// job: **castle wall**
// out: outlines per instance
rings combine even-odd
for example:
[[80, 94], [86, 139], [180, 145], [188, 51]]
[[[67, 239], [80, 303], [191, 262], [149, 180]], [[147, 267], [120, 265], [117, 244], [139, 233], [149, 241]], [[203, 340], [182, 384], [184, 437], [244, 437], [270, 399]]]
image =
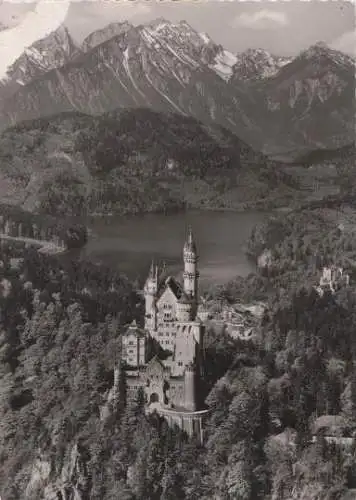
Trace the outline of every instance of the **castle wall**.
[[176, 362], [178, 369], [180, 367], [184, 368], [188, 364], [196, 361], [197, 347], [202, 344], [197, 340], [201, 340], [203, 327], [201, 324], [193, 322], [189, 322], [185, 323], [180, 323], [176, 325], [177, 329], [177, 337], [174, 354], [174, 358]]
[[192, 304], [188, 303], [181, 302], [180, 304], [178, 301], [177, 308], [177, 321], [180, 322], [188, 322], [192, 320]]
[[169, 403], [171, 403], [175, 406], [179, 406], [183, 407], [185, 394], [184, 379], [182, 378], [175, 378], [177, 379], [170, 378], [169, 383]]
[[137, 394], [138, 389], [141, 387], [145, 388], [146, 381], [144, 377], [140, 374], [138, 374], [140, 372], [136, 372], [137, 374], [136, 376], [132, 376], [128, 375], [126, 377], [126, 382], [127, 396], [128, 400], [131, 400], [135, 398]]
[[[127, 393], [129, 399], [133, 399], [138, 391], [139, 387], [143, 388], [148, 402], [149, 402], [152, 394], [157, 394], [159, 399], [160, 404], [175, 407], [184, 407], [186, 395], [185, 381], [184, 377], [170, 378], [161, 377], [157, 379], [151, 378], [149, 376], [149, 383], [147, 386], [147, 378], [143, 371], [136, 371], [136, 376], [127, 375], [126, 379]], [[166, 392], [164, 391], [165, 387], [165, 383], [167, 383], [167, 388]]]
[[204, 441], [204, 431], [203, 429], [205, 420], [209, 414], [209, 410], [205, 410], [192, 412], [182, 412], [169, 409], [163, 409], [159, 412], [166, 420], [168, 424], [172, 427], [176, 425], [187, 433], [191, 437], [196, 436], [202, 445]]
[[122, 356], [124, 361], [130, 366], [140, 366], [145, 364], [146, 343], [144, 337], [136, 334], [138, 333], [135, 330], [131, 332], [129, 330], [122, 338], [122, 349], [123, 353]]
[[153, 335], [164, 349], [173, 350], [176, 336], [176, 330], [175, 323], [177, 304], [177, 299], [168, 286], [157, 303], [157, 332], [153, 332]]
[[184, 407], [188, 410], [195, 411], [196, 407], [196, 402], [195, 389], [196, 384], [194, 366], [190, 366], [186, 368], [184, 376]]

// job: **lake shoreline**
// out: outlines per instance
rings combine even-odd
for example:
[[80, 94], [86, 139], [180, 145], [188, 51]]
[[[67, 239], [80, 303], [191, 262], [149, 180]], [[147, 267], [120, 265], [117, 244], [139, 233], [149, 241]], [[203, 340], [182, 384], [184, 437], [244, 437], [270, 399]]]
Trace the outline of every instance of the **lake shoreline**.
[[285, 207], [271, 208], [264, 208], [246, 207], [242, 208], [226, 207], [219, 207], [189, 208], [182, 210], [174, 210], [165, 212], [163, 211], [130, 212], [122, 213], [112, 213], [114, 212], [106, 213], [90, 213], [85, 217], [96, 219], [102, 218], [125, 217], [142, 217], [154, 215], [168, 216], [196, 212], [211, 212], [222, 213], [224, 212], [241, 214], [248, 213], [267, 213], [271, 214], [275, 212], [288, 213], [294, 210], [286, 205]]
[[268, 211], [247, 210], [243, 211], [221, 210], [187, 210], [183, 212], [163, 215], [155, 213], [135, 214], [123, 216], [103, 216], [87, 217], [89, 238], [81, 254], [81, 258], [90, 260], [121, 271], [131, 279], [145, 279], [152, 259], [159, 263], [166, 262], [170, 274], [177, 276], [182, 273], [182, 251], [188, 226], [192, 226], [198, 248], [202, 290], [216, 284], [225, 284], [237, 276], [245, 276], [255, 271], [255, 264], [246, 254], [246, 249], [252, 230], [255, 226], [264, 222], [272, 213]]

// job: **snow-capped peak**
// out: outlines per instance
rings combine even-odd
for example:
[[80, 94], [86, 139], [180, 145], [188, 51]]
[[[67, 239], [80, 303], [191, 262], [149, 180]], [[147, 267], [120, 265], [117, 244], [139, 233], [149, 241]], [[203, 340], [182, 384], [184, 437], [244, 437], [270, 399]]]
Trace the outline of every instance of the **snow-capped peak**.
[[237, 61], [234, 69], [234, 73], [238, 79], [247, 81], [248, 80], [257, 80], [270, 77], [276, 74], [282, 67], [291, 62], [292, 58], [276, 56], [261, 48], [255, 48], [253, 49], [249, 49], [237, 55]]
[[237, 57], [230, 52], [223, 49], [224, 50], [219, 50], [214, 59], [214, 63], [210, 65], [211, 69], [212, 69], [222, 78], [227, 81], [230, 79], [233, 73], [233, 69], [237, 61]]
[[158, 32], [165, 28], [173, 26], [172, 25], [172, 23], [161, 17], [162, 18], [158, 18], [146, 24], [145, 27], [153, 31]]
[[316, 59], [325, 58], [330, 60], [339, 65], [345, 66], [354, 65], [355, 63], [354, 59], [350, 56], [340, 51], [331, 48], [324, 42], [319, 42], [304, 50], [299, 56], [299, 58], [310, 59]]
[[95, 31], [91, 33], [86, 37], [82, 43], [81, 49], [86, 52], [103, 43], [109, 40], [114, 37], [126, 32], [133, 28], [131, 24], [126, 21], [122, 22], [114, 22], [107, 25], [103, 28]]
[[52, 69], [66, 64], [76, 54], [78, 50], [66, 27], [61, 26], [50, 33], [45, 37], [36, 41], [30, 46], [25, 48], [22, 54], [12, 65], [8, 67], [5, 81], [8, 82], [12, 81], [22, 85], [28, 84], [31, 80]]
[[208, 44], [212, 42], [212, 41], [208, 35], [204, 32], [200, 32], [199, 35], [203, 41], [204, 43]]

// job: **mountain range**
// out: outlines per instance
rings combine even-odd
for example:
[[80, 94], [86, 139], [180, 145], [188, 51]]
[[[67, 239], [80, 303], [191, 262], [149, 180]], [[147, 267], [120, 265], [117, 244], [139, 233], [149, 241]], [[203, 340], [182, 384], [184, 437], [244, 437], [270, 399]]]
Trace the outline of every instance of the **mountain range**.
[[21, 121], [73, 111], [97, 115], [119, 108], [139, 108], [146, 107], [159, 112], [172, 112], [194, 117], [206, 125], [216, 124], [229, 130], [255, 149], [271, 155], [283, 154], [296, 151], [300, 153], [319, 148], [337, 148], [354, 140], [354, 59], [319, 42], [292, 59], [272, 55], [261, 49], [251, 49], [241, 54], [233, 54], [215, 42], [205, 33], [198, 33], [187, 22], [172, 23], [161, 18], [144, 25], [133, 26], [127, 22], [110, 24], [106, 28], [93, 32], [80, 44], [76, 43], [66, 28], [62, 27], [31, 46], [8, 68], [6, 78], [0, 81], [0, 122], [3, 129]]

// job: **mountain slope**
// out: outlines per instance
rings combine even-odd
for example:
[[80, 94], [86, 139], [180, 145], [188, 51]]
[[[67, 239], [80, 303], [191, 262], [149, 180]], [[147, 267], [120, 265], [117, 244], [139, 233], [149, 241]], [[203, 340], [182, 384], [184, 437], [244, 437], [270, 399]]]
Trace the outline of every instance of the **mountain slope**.
[[266, 98], [268, 109], [271, 113], [271, 132], [276, 138], [278, 133], [282, 134], [287, 149], [289, 144], [291, 148], [296, 141], [301, 145], [308, 146], [314, 145], [313, 149], [326, 147], [330, 149], [339, 147], [350, 142], [354, 139], [355, 113], [355, 65], [353, 59], [337, 51], [331, 49], [324, 44], [320, 43], [303, 52], [290, 63], [285, 66], [274, 76], [261, 84], [260, 90]]
[[271, 77], [277, 73], [282, 67], [291, 62], [292, 58], [276, 56], [263, 49], [248, 49], [236, 56], [236, 62], [233, 68], [233, 74], [232, 79], [252, 82]]
[[120, 111], [96, 117], [75, 113], [70, 113], [26, 123], [4, 131], [0, 136], [0, 201], [16, 204], [27, 210], [59, 215], [80, 215], [94, 212], [107, 213], [134, 213], [189, 208], [222, 208], [241, 209], [245, 207], [263, 208], [287, 204], [298, 195], [297, 187], [278, 164], [269, 162], [263, 155], [254, 152], [250, 147], [227, 130], [220, 127], [207, 127], [190, 117], [185, 117], [178, 114], [160, 114], [147, 109], [134, 109]]
[[78, 55], [79, 50], [68, 31], [63, 25], [56, 30], [44, 38], [37, 41], [27, 48], [19, 58], [8, 68], [6, 78], [0, 81], [0, 106], [2, 101], [15, 93], [18, 89], [27, 84], [38, 79], [54, 68], [62, 66]]
[[118, 35], [119, 35], [133, 28], [133, 26], [126, 21], [122, 23], [111, 23], [103, 28], [95, 31], [89, 34], [84, 40], [81, 45], [81, 49], [86, 52]]
[[115, 23], [88, 36], [81, 48], [75, 47], [66, 31], [61, 32], [63, 46], [57, 58], [55, 49], [58, 37], [40, 42], [44, 54], [51, 54], [45, 62], [29, 56], [41, 52], [34, 46], [13, 65], [9, 84], [0, 90], [0, 125], [4, 128], [24, 120], [71, 111], [76, 111], [97, 115], [118, 108], [146, 107], [161, 112], [172, 112], [194, 117], [206, 124], [217, 124], [228, 129], [256, 149], [276, 155], [302, 149], [334, 148], [349, 143], [354, 132], [354, 61], [341, 53], [319, 45], [312, 47], [290, 62], [261, 50], [251, 50], [236, 56], [215, 43], [204, 33], [198, 33], [184, 21], [175, 24], [159, 19], [148, 24], [135, 27], [127, 23]]
[[7, 100], [2, 109], [2, 123], [7, 124], [65, 111], [73, 110], [94, 114], [110, 111], [116, 108], [137, 107], [145, 106], [160, 111], [168, 111], [191, 115], [205, 122], [215, 121], [223, 126], [231, 128], [243, 139], [254, 144], [260, 132], [253, 119], [254, 104], [247, 92], [241, 92], [239, 88], [228, 87], [223, 79], [214, 71], [215, 58], [221, 49], [201, 37], [184, 22], [177, 25], [163, 22], [130, 29], [100, 45], [66, 65], [48, 72], [39, 79], [33, 81]]

